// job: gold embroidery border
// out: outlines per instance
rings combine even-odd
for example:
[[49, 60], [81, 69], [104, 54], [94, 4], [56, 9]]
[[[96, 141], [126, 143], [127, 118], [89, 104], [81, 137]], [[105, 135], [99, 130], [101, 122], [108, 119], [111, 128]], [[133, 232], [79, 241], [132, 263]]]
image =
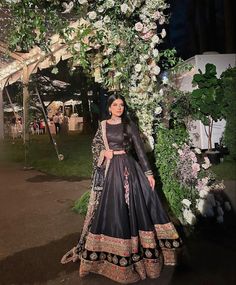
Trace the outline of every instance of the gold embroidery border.
[[103, 261], [89, 261], [81, 258], [80, 269], [79, 271], [80, 277], [84, 277], [90, 273], [90, 272], [99, 274], [104, 276], [114, 281], [125, 284], [131, 283], [135, 283], [141, 279], [143, 280], [147, 277], [152, 278], [158, 278], [162, 269], [163, 265], [163, 259], [157, 260], [152, 260], [144, 259], [136, 263], [126, 267], [122, 267], [111, 263], [105, 260]]
[[89, 232], [86, 240], [85, 249], [90, 250], [88, 251], [108, 252], [112, 253], [116, 255], [125, 256], [129, 256], [133, 253], [138, 253], [139, 243], [139, 238], [141, 244], [143, 248], [156, 248], [157, 244], [156, 245], [156, 240], [155, 233], [158, 239], [169, 239], [174, 240], [180, 238], [172, 222], [165, 224], [158, 224], [154, 225], [155, 227], [155, 231], [145, 231], [139, 230], [139, 236], [131, 237], [131, 239], [125, 239], [112, 237], [102, 234], [94, 234]]
[[90, 251], [107, 252], [117, 255], [123, 256], [125, 257], [129, 256], [133, 253], [138, 253], [138, 237], [131, 237], [131, 239], [126, 239], [116, 238], [104, 235], [94, 234], [90, 232], [89, 233], [86, 240], [85, 249], [86, 249]]
[[179, 237], [179, 236], [175, 228], [175, 227], [171, 221], [170, 223], [162, 224], [155, 224], [154, 227], [155, 225], [156, 234], [158, 239], [178, 239]]
[[140, 244], [141, 242], [142, 247], [147, 248], [156, 248], [157, 244], [156, 245], [155, 235], [154, 231], [143, 231], [139, 230]]

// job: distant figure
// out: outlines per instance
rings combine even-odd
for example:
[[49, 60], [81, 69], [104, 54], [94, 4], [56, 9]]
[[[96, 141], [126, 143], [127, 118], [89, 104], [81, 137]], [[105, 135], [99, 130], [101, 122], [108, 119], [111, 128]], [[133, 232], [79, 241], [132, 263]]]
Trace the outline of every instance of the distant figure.
[[69, 118], [66, 116], [64, 116], [61, 126], [61, 132], [64, 134], [68, 134], [69, 128]]
[[53, 120], [55, 127], [56, 134], [60, 133], [61, 126], [60, 125], [60, 121], [59, 114], [57, 113], [53, 116]]
[[33, 134], [39, 134], [39, 124], [36, 118], [35, 118], [33, 122]]
[[44, 119], [40, 119], [39, 126], [40, 134], [45, 134], [45, 124]]

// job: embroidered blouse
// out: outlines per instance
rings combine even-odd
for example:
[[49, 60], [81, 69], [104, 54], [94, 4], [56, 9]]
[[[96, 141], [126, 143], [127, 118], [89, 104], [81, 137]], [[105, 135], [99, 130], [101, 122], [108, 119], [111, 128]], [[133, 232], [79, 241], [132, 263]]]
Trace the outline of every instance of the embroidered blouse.
[[[140, 163], [142, 168], [145, 173], [151, 170], [151, 168], [145, 152], [143, 143], [140, 136], [139, 131], [136, 125], [131, 121], [128, 125], [127, 128], [127, 133], [129, 137], [130, 137], [136, 153], [138, 157], [139, 163]], [[117, 124], [112, 124], [106, 123], [106, 133], [109, 146], [110, 149], [115, 150], [119, 150], [124, 149], [124, 140], [123, 127], [124, 129], [123, 123]]]

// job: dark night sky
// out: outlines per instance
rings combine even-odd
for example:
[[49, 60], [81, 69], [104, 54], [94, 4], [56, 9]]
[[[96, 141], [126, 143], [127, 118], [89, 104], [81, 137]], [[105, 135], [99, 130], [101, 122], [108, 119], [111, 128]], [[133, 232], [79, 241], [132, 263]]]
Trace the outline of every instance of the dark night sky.
[[171, 5], [170, 11], [171, 15], [169, 26], [167, 26], [168, 32], [168, 38], [165, 47], [175, 47], [177, 50], [179, 55], [184, 59], [188, 58], [196, 54], [200, 54], [206, 51], [216, 51], [220, 53], [236, 53], [236, 47], [236, 1], [232, 0], [168, 0]]

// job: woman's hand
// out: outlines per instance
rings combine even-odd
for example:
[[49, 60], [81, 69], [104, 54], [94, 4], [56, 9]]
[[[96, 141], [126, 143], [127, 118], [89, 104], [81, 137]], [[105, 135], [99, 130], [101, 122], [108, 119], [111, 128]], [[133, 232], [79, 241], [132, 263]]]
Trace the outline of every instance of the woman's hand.
[[104, 155], [107, 159], [112, 159], [113, 155], [113, 150], [105, 150]]
[[153, 175], [148, 175], [147, 178], [149, 182], [150, 186], [152, 190], [153, 192], [155, 188], [155, 180]]

